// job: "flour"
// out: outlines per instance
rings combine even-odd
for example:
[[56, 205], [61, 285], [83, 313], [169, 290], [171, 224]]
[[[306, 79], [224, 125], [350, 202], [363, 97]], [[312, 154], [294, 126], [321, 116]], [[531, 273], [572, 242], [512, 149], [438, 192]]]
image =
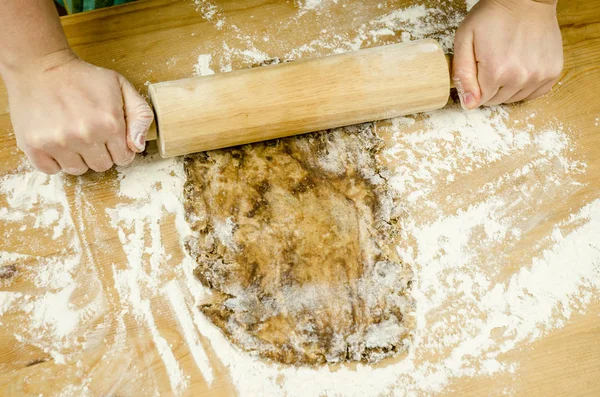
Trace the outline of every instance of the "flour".
[[409, 7], [392, 11], [362, 26], [358, 31], [358, 35], [353, 41], [352, 49], [356, 50], [362, 47], [369, 37], [377, 44], [380, 36], [388, 36], [400, 34], [402, 41], [416, 40], [426, 38], [436, 38], [447, 53], [453, 49], [453, 36], [454, 30], [458, 26], [464, 15], [461, 10], [453, 10], [449, 13], [438, 8], [429, 8], [422, 5], [414, 5]]
[[223, 244], [231, 249], [236, 250], [237, 248], [233, 239], [233, 235], [236, 225], [232, 217], [228, 217], [223, 223], [214, 225], [214, 233], [216, 238]]
[[[63, 232], [69, 221], [67, 217], [60, 216], [66, 202], [62, 193], [62, 181], [59, 176], [49, 176], [35, 172], [24, 173], [8, 175], [0, 180], [0, 191], [5, 192], [8, 207], [0, 208], [0, 221], [5, 221], [11, 223], [18, 223], [23, 232], [28, 226], [37, 229], [51, 229], [51, 237], [55, 240], [62, 236]], [[32, 216], [31, 211], [38, 209], [42, 203], [45, 206], [40, 216]]]
[[204, 17], [205, 18], [210, 21], [219, 13], [218, 7], [212, 1], [208, 0], [192, 0], [193, 4], [195, 5], [196, 11], [201, 12]]
[[322, 6], [323, 6], [324, 1], [322, 0], [301, 0], [297, 1], [299, 9], [305, 11], [310, 10], [314, 10]]
[[[35, 238], [22, 248], [24, 253], [0, 251], [0, 268], [14, 268], [7, 275], [3, 284], [9, 285], [16, 274], [30, 286], [22, 292], [2, 292], [10, 304], [4, 306], [2, 312], [11, 312], [13, 321], [4, 328], [14, 340], [31, 345], [50, 356], [55, 363], [67, 363], [71, 349], [82, 349], [83, 343], [77, 338], [85, 336], [86, 331], [78, 328], [83, 323], [93, 323], [103, 312], [102, 292], [88, 290], [88, 286], [81, 287], [76, 281], [78, 273], [87, 271], [83, 258], [81, 243], [77, 237], [70, 205], [65, 192], [65, 178], [61, 175], [48, 176], [33, 170], [26, 163], [15, 173], [4, 176], [0, 181], [0, 192], [8, 204], [0, 213], [25, 213], [20, 219], [0, 218], [12, 241], [19, 241], [20, 236], [31, 227], [47, 239], [59, 241], [61, 248], [56, 252], [54, 247], [35, 243]], [[85, 292], [91, 295], [76, 307], [70, 302], [74, 294]]]
[[[247, 33], [234, 24], [228, 24], [224, 18], [217, 24], [220, 31], [233, 33], [235, 40], [221, 42], [221, 47], [213, 52], [221, 54], [212, 60], [220, 72], [228, 72], [232, 70], [249, 67], [259, 64], [269, 59], [278, 58], [289, 61], [304, 58], [344, 53], [374, 46], [427, 38], [436, 38], [446, 52], [452, 52], [454, 31], [464, 17], [464, 9], [455, 9], [429, 8], [422, 5], [415, 5], [404, 8], [394, 9], [356, 27], [355, 32], [348, 32], [336, 25], [333, 17], [323, 21], [323, 28], [319, 36], [292, 49], [283, 49], [276, 54], [266, 51], [264, 43], [279, 41], [277, 31], [263, 35]], [[328, 15], [332, 6], [338, 3], [337, 1], [311, 0], [299, 1], [295, 2], [299, 11], [283, 26], [290, 28], [289, 24], [300, 31], [303, 29], [303, 18], [312, 13]], [[202, 67], [206, 65], [206, 58], [195, 63], [194, 72], [198, 76]], [[348, 18], [355, 19], [352, 10], [360, 8], [343, 6]], [[198, 4], [203, 2], [196, 0]], [[211, 68], [216, 71], [216, 67]]]
[[194, 67], [194, 75], [198, 76], [202, 76], [211, 75], [215, 73], [210, 67], [212, 56], [209, 54], [202, 54], [198, 56], [198, 60]]
[[[112, 225], [118, 232], [127, 260], [124, 268], [113, 267], [115, 286], [120, 295], [123, 306], [133, 314], [139, 323], [149, 331], [153, 341], [167, 371], [172, 391], [177, 394], [183, 391], [189, 384], [189, 378], [183, 372], [171, 348], [157, 326], [156, 313], [151, 304], [152, 299], [158, 297], [165, 298], [160, 289], [165, 283], [164, 264], [171, 260], [163, 245], [160, 220], [155, 214], [168, 213], [175, 213], [175, 223], [181, 234], [190, 231], [184, 218], [180, 200], [184, 179], [183, 170], [179, 160], [162, 160], [155, 156], [138, 160], [134, 166], [120, 169], [120, 185], [119, 194], [133, 201], [107, 209]], [[185, 307], [176, 307], [174, 312], [183, 329], [185, 339], [192, 350], [194, 359], [208, 383], [212, 375], [212, 369], [206, 365], [206, 356], [194, 333], [190, 329], [189, 322], [185, 316], [189, 315]], [[167, 298], [172, 304], [178, 306], [183, 302], [183, 298], [167, 284], [164, 288]]]
[[[192, 3], [196, 11], [200, 13], [206, 20], [212, 23], [219, 31], [225, 26], [226, 18], [223, 13], [219, 8], [214, 1], [208, 0], [192, 0]], [[193, 32], [192, 35], [196, 35]]]
[[[213, 371], [208, 358], [199, 340], [197, 332], [193, 323], [192, 317], [186, 303], [186, 301], [180, 288], [175, 281], [171, 281], [163, 288], [178, 319], [183, 331], [184, 336], [194, 359], [204, 378], [208, 384], [212, 383], [214, 378]], [[192, 312], [195, 312], [196, 308], [192, 307]]]
[[465, 0], [466, 6], [467, 11], [469, 11], [480, 1], [478, 0]]
[[20, 293], [16, 293], [3, 291], [0, 291], [0, 326], [2, 323], [2, 315], [10, 309], [11, 305], [19, 298], [22, 296]]
[[124, 271], [120, 271], [113, 269], [116, 287], [119, 292], [121, 298], [127, 305], [131, 307], [137, 320], [146, 326], [150, 333], [157, 351], [163, 362], [167, 372], [172, 391], [177, 394], [182, 392], [189, 384], [178, 363], [173, 352], [165, 339], [158, 330], [152, 310], [148, 298], [143, 297], [140, 288], [140, 271], [136, 268], [132, 268]]

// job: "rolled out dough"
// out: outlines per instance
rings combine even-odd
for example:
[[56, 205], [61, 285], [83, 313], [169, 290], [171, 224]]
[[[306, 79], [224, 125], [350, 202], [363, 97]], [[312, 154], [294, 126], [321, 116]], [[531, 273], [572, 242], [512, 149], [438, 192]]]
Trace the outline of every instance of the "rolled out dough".
[[199, 308], [233, 342], [243, 349], [285, 364], [316, 364], [347, 361], [376, 361], [407, 349], [414, 327], [412, 315], [414, 302], [410, 294], [412, 271], [398, 259], [395, 247], [399, 234], [396, 224], [398, 217], [396, 199], [388, 188], [386, 171], [375, 158], [382, 145], [371, 124], [356, 126], [189, 156], [184, 160], [187, 179], [184, 192], [187, 219], [194, 233], [185, 245], [198, 264], [195, 274], [202, 284], [213, 290], [214, 296]]

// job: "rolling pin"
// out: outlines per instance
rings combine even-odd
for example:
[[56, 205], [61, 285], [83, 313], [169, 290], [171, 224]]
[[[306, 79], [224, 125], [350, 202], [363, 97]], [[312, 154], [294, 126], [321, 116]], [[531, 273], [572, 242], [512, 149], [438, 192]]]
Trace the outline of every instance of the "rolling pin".
[[148, 134], [148, 140], [156, 139], [161, 157], [169, 157], [273, 139], [442, 108], [447, 103], [451, 86], [448, 63], [443, 50], [436, 41], [430, 39], [384, 46], [335, 55], [231, 72], [153, 84], [149, 85], [149, 94], [156, 118]]

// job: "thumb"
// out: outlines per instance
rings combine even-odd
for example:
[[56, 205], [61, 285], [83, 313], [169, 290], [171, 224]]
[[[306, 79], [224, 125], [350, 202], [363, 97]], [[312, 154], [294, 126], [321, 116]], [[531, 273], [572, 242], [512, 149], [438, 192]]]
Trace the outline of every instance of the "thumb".
[[119, 80], [123, 99], [126, 128], [127, 145], [133, 152], [141, 152], [145, 149], [146, 137], [147, 132], [154, 118], [153, 112], [149, 105], [131, 83], [119, 74]]
[[479, 106], [481, 98], [481, 92], [477, 77], [477, 66], [474, 49], [473, 40], [473, 31], [463, 32], [459, 29], [456, 34], [454, 42], [454, 53], [452, 69], [452, 78], [459, 95], [462, 107], [467, 110], [473, 109]]

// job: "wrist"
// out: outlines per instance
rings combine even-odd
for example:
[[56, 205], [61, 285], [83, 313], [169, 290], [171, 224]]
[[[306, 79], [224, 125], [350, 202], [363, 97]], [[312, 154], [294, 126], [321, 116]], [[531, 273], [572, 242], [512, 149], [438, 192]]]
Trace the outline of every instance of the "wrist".
[[551, 5], [557, 6], [558, 0], [529, 0], [538, 3], [546, 4]]
[[79, 59], [77, 55], [73, 52], [71, 48], [67, 46], [39, 56], [26, 58], [4, 64], [2, 64], [0, 70], [2, 77], [7, 85], [11, 84], [11, 81], [19, 80], [22, 78], [30, 78], [33, 76], [43, 74], [50, 71], [55, 70], [75, 60]]
[[480, 2], [485, 1], [489, 3], [493, 3], [509, 11], [514, 12], [517, 10], [530, 10], [535, 13], [538, 12], [534, 10], [547, 9], [552, 8], [555, 12], [558, 0], [480, 0]]

